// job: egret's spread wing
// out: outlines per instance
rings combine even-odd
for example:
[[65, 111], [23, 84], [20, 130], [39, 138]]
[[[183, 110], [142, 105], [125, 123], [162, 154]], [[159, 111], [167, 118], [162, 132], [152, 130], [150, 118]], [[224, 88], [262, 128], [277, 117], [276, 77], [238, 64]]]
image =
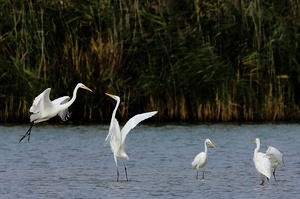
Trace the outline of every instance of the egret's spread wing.
[[65, 96], [58, 98], [52, 101], [53, 104], [55, 105], [59, 105], [64, 104], [68, 102], [70, 98], [69, 96]]
[[[52, 101], [53, 105], [59, 105], [64, 104], [68, 102], [70, 98], [69, 96], [64, 96], [62, 97], [61, 97]], [[65, 110], [60, 111], [58, 114], [63, 121], [65, 121], [69, 118], [68, 109], [63, 109]]]
[[279, 150], [274, 147], [270, 146], [268, 146], [268, 150], [266, 151], [266, 155], [268, 155], [272, 160], [270, 161], [274, 161], [272, 162], [277, 161], [279, 163], [283, 162], [283, 155]]
[[131, 129], [132, 129], [138, 124], [142, 121], [146, 119], [151, 117], [157, 113], [157, 111], [151, 111], [153, 112], [148, 112], [136, 115], [133, 117], [126, 123], [121, 132], [122, 139], [121, 143], [123, 144], [125, 140], [127, 135]]
[[44, 91], [34, 99], [32, 106], [31, 106], [29, 111], [33, 113], [37, 113], [42, 111], [44, 111], [39, 109], [43, 109], [45, 104], [50, 103], [51, 103], [50, 98], [49, 100], [49, 96], [51, 89], [52, 88], [48, 88]]

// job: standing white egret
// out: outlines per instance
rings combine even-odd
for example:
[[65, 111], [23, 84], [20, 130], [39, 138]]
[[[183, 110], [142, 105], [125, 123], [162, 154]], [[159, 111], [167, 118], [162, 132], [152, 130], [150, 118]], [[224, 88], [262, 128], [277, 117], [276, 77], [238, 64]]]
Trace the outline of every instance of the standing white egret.
[[108, 134], [105, 140], [105, 142], [110, 144], [112, 152], [113, 152], [115, 164], [116, 164], [117, 174], [117, 181], [119, 181], [119, 175], [117, 159], [118, 158], [122, 159], [123, 163], [125, 169], [126, 179], [128, 182], [127, 171], [123, 158], [124, 159], [129, 159], [128, 155], [125, 153], [124, 149], [124, 145], [125, 139], [130, 130], [132, 129], [142, 121], [146, 119], [151, 117], [157, 113], [157, 111], [148, 112], [136, 115], [129, 120], [124, 126], [120, 132], [120, 127], [118, 122], [116, 118], [115, 117], [117, 109], [120, 103], [120, 97], [112, 94], [104, 93], [117, 101], [114, 111], [113, 111], [110, 125]]
[[284, 165], [283, 155], [279, 150], [274, 147], [270, 146], [268, 146], [268, 148], [266, 152], [266, 154], [269, 158], [271, 163], [271, 167], [275, 170], [273, 170], [273, 175], [276, 182], [275, 171], [278, 165], [282, 162]]
[[31, 125], [29, 129], [20, 140], [19, 142], [21, 142], [24, 138], [28, 137], [29, 142], [31, 130], [34, 124], [49, 120], [51, 118], [57, 115], [59, 115], [64, 122], [68, 119], [68, 107], [73, 104], [74, 100], [75, 102], [77, 92], [79, 88], [81, 88], [89, 91], [92, 92], [92, 90], [87, 87], [83, 84], [82, 83], [78, 83], [73, 92], [73, 96], [69, 102], [70, 97], [68, 96], [64, 96], [59, 98], [52, 101], [51, 101], [49, 97], [51, 89], [52, 88], [48, 88], [34, 99], [33, 103], [29, 110], [32, 114], [30, 115], [30, 119]]
[[203, 178], [204, 180], [204, 168], [207, 163], [207, 145], [205, 144], [208, 144], [214, 148], [216, 148], [214, 144], [212, 143], [210, 139], [206, 139], [204, 143], [205, 151], [200, 153], [195, 157], [193, 162], [191, 164], [193, 169], [197, 169], [197, 172], [196, 179], [198, 179], [198, 170], [199, 168], [203, 168], [202, 180]]
[[253, 161], [257, 171], [262, 174], [261, 175], [262, 183], [259, 185], [264, 185], [264, 176], [266, 176], [269, 180], [271, 176], [271, 163], [268, 156], [265, 154], [261, 152], [258, 152], [258, 151], [260, 148], [260, 139], [258, 138], [256, 138], [254, 142], [253, 140], [253, 143], [256, 144], [256, 149], [255, 147]]

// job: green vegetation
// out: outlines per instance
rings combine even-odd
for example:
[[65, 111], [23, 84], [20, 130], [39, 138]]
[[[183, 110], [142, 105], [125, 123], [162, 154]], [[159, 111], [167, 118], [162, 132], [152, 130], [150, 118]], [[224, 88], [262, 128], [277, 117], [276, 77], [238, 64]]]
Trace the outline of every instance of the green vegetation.
[[139, 0], [117, 1], [107, 0], [93, 1], [59, 0], [47, 1], [19, 0], [0, 0], [0, 122], [28, 122], [29, 114], [28, 110], [35, 96], [48, 87], [52, 88], [52, 99], [65, 95], [71, 95], [77, 83], [82, 82], [93, 90], [95, 94], [79, 91], [79, 97], [70, 108], [72, 121], [98, 122], [109, 121], [115, 104], [105, 96], [105, 92], [118, 95], [123, 99], [118, 112], [120, 120], [141, 112], [159, 110], [156, 120], [163, 121], [211, 122], [241, 121], [291, 121], [299, 118], [300, 82], [300, 5], [298, 0], [257, 1], [253, 0], [188, 0], [184, 1], [170, 0]]

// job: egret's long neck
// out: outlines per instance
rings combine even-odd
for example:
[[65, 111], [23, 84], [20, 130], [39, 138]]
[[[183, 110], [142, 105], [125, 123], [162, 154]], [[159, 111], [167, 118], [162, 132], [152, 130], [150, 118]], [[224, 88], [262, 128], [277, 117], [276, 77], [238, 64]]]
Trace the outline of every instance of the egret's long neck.
[[205, 154], [207, 154], [207, 149], [206, 140], [204, 143], [205, 150]]
[[75, 100], [77, 95], [77, 92], [79, 88], [79, 86], [77, 85], [74, 90], [73, 92], [73, 96], [72, 96], [71, 100], [66, 103], [61, 105], [61, 109], [63, 110], [67, 108], [74, 103]]
[[106, 144], [108, 141], [108, 139], [112, 133], [112, 129], [114, 125], [113, 125], [116, 113], [117, 110], [120, 102], [120, 99], [116, 99], [117, 102], [114, 110], [113, 111], [112, 115], [111, 120], [109, 131], [109, 132], [105, 140]]
[[260, 148], [260, 142], [258, 141], [256, 141], [256, 147], [254, 151], [254, 154], [256, 154]]
[[[117, 101], [115, 108], [112, 114], [111, 123], [112, 124], [113, 122], [114, 117], [115, 119], [116, 112], [120, 103], [120, 100], [119, 99], [115, 100]], [[113, 125], [111, 125], [111, 126], [112, 126]]]

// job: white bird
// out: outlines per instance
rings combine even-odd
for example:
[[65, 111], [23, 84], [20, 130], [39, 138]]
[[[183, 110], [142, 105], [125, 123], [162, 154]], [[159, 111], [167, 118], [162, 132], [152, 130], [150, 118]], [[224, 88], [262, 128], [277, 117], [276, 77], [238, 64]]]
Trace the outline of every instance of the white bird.
[[273, 175], [276, 182], [275, 171], [278, 165], [282, 162], [284, 165], [283, 155], [279, 150], [274, 147], [270, 146], [268, 146], [268, 148], [266, 152], [266, 154], [269, 158], [271, 163], [271, 167], [275, 170], [273, 170]]
[[197, 169], [197, 172], [196, 179], [198, 179], [198, 170], [199, 168], [203, 168], [202, 180], [203, 178], [204, 180], [204, 168], [207, 163], [207, 145], [205, 144], [208, 144], [214, 148], [216, 148], [214, 144], [210, 141], [212, 140], [206, 139], [204, 143], [205, 151], [200, 153], [196, 156], [191, 164], [193, 169]]
[[108, 134], [105, 140], [105, 142], [110, 144], [112, 152], [113, 152], [115, 164], [116, 164], [117, 172], [117, 181], [119, 181], [119, 175], [117, 159], [118, 158], [122, 159], [125, 170], [126, 178], [127, 182], [128, 181], [127, 172], [127, 170], [124, 162], [123, 159], [129, 159], [128, 155], [125, 153], [124, 148], [124, 143], [127, 135], [131, 129], [132, 129], [142, 121], [146, 119], [151, 117], [157, 113], [157, 111], [148, 112], [136, 115], [129, 120], [124, 126], [120, 132], [120, 127], [118, 122], [116, 118], [115, 117], [117, 109], [120, 103], [120, 97], [112, 94], [104, 93], [117, 101], [114, 111], [113, 111], [110, 125]]
[[75, 102], [77, 92], [79, 88], [81, 88], [89, 91], [92, 92], [92, 90], [87, 87], [83, 84], [82, 83], [78, 83], [73, 92], [73, 96], [71, 100], [69, 101], [70, 97], [68, 96], [64, 96], [59, 98], [52, 101], [51, 101], [49, 97], [51, 89], [52, 88], [48, 88], [35, 98], [32, 105], [29, 110], [32, 114], [30, 115], [30, 119], [31, 125], [29, 129], [20, 140], [19, 142], [21, 142], [24, 138], [28, 137], [29, 142], [31, 130], [34, 124], [49, 120], [51, 118], [57, 115], [59, 115], [63, 121], [65, 121], [69, 118], [68, 111], [68, 107], [73, 104], [74, 100]]
[[256, 149], [255, 147], [253, 161], [256, 169], [261, 175], [262, 183], [259, 185], [264, 185], [264, 176], [266, 176], [269, 180], [271, 176], [271, 163], [268, 156], [265, 154], [261, 152], [258, 152], [258, 151], [260, 148], [260, 139], [258, 138], [256, 138], [254, 142], [253, 140], [253, 143], [256, 144]]

